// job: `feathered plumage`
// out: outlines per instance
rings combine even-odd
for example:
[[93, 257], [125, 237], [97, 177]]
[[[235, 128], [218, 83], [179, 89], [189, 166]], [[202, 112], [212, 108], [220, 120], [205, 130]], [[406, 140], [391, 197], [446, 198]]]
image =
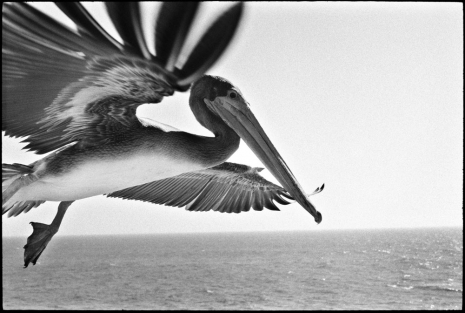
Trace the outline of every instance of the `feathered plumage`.
[[284, 205], [291, 203], [284, 198], [293, 199], [283, 188], [266, 180], [258, 174], [264, 168], [252, 168], [245, 165], [226, 162], [220, 165], [208, 169], [186, 173], [173, 177], [137, 186], [111, 193], [107, 196], [135, 200], [140, 200], [153, 203], [179, 207], [185, 206], [188, 211], [214, 211], [230, 213], [238, 213], [248, 211], [252, 208], [260, 212], [264, 207], [271, 210], [280, 211], [272, 200]]
[[163, 3], [157, 20], [156, 43], [157, 56], [151, 55], [146, 46], [140, 23], [139, 4], [135, 2], [119, 3], [106, 3], [109, 14], [124, 42], [122, 45], [111, 37], [106, 32], [79, 3], [56, 3], [78, 26], [77, 32], [67, 27], [28, 5], [23, 3], [11, 3], [4, 5], [2, 23], [2, 128], [9, 137], [26, 137], [27, 148], [40, 154], [52, 151], [71, 142], [78, 141], [84, 146], [107, 143], [129, 129], [141, 126], [135, 114], [137, 106], [146, 103], [157, 103], [176, 90], [185, 91], [193, 81], [197, 80], [218, 58], [234, 34], [242, 12], [242, 4], [234, 5], [216, 20], [199, 41], [181, 69], [174, 67], [196, 11], [198, 4]]
[[[155, 23], [155, 56], [147, 47], [140, 19], [140, 8], [137, 2], [106, 2], [106, 9], [121, 39], [121, 43], [110, 36], [78, 2], [62, 2], [56, 4], [76, 25], [76, 30], [71, 29], [24, 3], [4, 4], [2, 26], [2, 128], [9, 137], [25, 137], [26, 148], [40, 154], [51, 153], [30, 165], [2, 164], [2, 213], [15, 216], [47, 201], [60, 201], [57, 215], [51, 225], [33, 223], [34, 230], [25, 247], [25, 265], [35, 263], [59, 227], [66, 211], [73, 201], [100, 194], [116, 197], [181, 207], [191, 211], [241, 212], [266, 208], [279, 211], [275, 203], [286, 204], [295, 199], [320, 222], [320, 216], [252, 113], [249, 105], [239, 90], [224, 78], [203, 75], [223, 52], [233, 36], [241, 17], [243, 3], [235, 4], [218, 17], [197, 42], [181, 68], [177, 68], [177, 62], [195, 18], [199, 3], [163, 3]], [[206, 137], [188, 133], [136, 116], [136, 108], [143, 103], [156, 103], [178, 91], [185, 91], [192, 85], [189, 105], [199, 123], [212, 132], [215, 137]], [[283, 186], [277, 186], [257, 174], [261, 169], [225, 162], [238, 148], [241, 137]]]

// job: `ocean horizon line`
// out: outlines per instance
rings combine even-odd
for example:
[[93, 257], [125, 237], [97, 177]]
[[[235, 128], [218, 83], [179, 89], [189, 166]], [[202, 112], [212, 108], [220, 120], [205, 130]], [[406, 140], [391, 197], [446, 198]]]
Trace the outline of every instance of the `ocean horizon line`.
[[[65, 234], [59, 236], [61, 237], [98, 237], [121, 236], [136, 236], [181, 235], [210, 235], [242, 234], [256, 234], [267, 233], [271, 234], [282, 233], [309, 233], [354, 232], [366, 232], [391, 231], [423, 230], [444, 229], [463, 229], [463, 226], [421, 226], [415, 227], [396, 227], [364, 228], [353, 228], [331, 229], [312, 229], [304, 230], [300, 229], [292, 230], [262, 230], [252, 231], [248, 230], [244, 231], [218, 231], [174, 232], [165, 232], [143, 233], [132, 233], [126, 234], [122, 233], [114, 234]], [[23, 238], [25, 235], [20, 235], [4, 236], [2, 233], [2, 238]]]

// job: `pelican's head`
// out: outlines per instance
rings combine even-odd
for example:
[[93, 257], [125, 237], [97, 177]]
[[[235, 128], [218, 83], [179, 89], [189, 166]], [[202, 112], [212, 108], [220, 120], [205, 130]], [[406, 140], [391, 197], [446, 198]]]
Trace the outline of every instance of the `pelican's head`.
[[200, 95], [209, 110], [219, 117], [243, 139], [249, 147], [279, 182], [294, 198], [297, 202], [301, 205], [314, 217], [316, 222], [320, 223], [322, 219], [321, 215], [310, 202], [306, 194], [268, 137], [251, 111], [248, 103], [244, 98], [239, 89], [224, 78], [205, 75], [195, 83], [192, 88], [191, 94]]

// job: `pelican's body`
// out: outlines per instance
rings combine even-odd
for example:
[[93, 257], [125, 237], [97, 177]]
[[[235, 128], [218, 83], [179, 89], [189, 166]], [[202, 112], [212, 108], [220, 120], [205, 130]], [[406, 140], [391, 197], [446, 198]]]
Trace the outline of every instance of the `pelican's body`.
[[112, 192], [189, 172], [208, 168], [223, 163], [236, 151], [239, 145], [239, 137], [223, 126], [224, 133], [219, 133], [217, 137], [206, 137], [179, 131], [163, 129], [155, 122], [149, 122], [146, 118], [143, 125], [133, 131], [127, 132], [123, 138], [100, 145], [87, 147], [83, 149], [77, 144], [73, 144], [32, 164], [34, 173], [39, 179], [31, 184], [22, 188], [10, 198], [10, 202], [33, 200], [60, 201], [76, 200]]
[[[174, 68], [198, 3], [164, 3], [157, 21], [156, 48], [158, 56], [152, 56], [146, 47], [139, 21], [138, 3], [107, 3], [108, 12], [123, 40], [122, 45], [109, 36], [79, 4], [70, 2], [56, 3], [77, 25], [77, 32], [67, 28], [25, 4], [8, 4], [3, 9], [2, 70], [2, 129], [11, 137], [26, 137], [27, 148], [40, 154], [51, 153], [30, 165], [2, 164], [2, 213], [15, 216], [38, 206], [46, 201], [60, 201], [56, 217], [50, 225], [32, 223], [34, 230], [25, 247], [25, 268], [30, 262], [35, 263], [59, 227], [66, 211], [73, 201], [102, 194], [109, 196], [181, 207], [191, 211], [245, 212], [252, 208], [256, 210], [279, 210], [273, 202], [288, 204], [286, 199], [294, 199], [320, 222], [321, 214], [316, 210], [251, 111], [248, 103], [237, 87], [222, 77], [203, 75], [224, 49], [234, 33], [242, 11], [242, 4], [236, 4], [217, 19], [194, 48], [181, 69]], [[157, 103], [177, 90], [185, 91], [191, 86], [189, 105], [198, 122], [212, 133], [211, 137], [191, 134], [136, 116], [137, 106], [146, 103]], [[262, 178], [258, 173], [261, 169], [225, 162], [238, 148], [242, 138], [283, 187], [278, 186]]]
[[[20, 189], [9, 201], [35, 200], [58, 201], [76, 200], [102, 194], [107, 194], [111, 192], [161, 179], [205, 168], [196, 160], [189, 160], [180, 153], [176, 153], [153, 147], [143, 147], [139, 149], [133, 145], [122, 145], [114, 146], [110, 145], [84, 151], [80, 151], [71, 147], [43, 161], [38, 161], [38, 166], [34, 168], [34, 173], [39, 177], [37, 181]], [[125, 150], [126, 147], [134, 147], [134, 150]]]

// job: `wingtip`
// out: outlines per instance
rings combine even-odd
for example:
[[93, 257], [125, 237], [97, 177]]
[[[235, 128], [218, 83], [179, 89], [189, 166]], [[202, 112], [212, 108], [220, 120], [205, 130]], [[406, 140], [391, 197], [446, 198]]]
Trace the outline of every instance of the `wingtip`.
[[178, 73], [179, 79], [177, 84], [181, 86], [189, 85], [198, 79], [215, 63], [224, 52], [232, 40], [236, 32], [243, 14], [244, 8], [244, 4], [240, 2], [230, 7], [226, 12], [219, 16], [216, 20], [202, 36], [189, 56], [183, 67]]

